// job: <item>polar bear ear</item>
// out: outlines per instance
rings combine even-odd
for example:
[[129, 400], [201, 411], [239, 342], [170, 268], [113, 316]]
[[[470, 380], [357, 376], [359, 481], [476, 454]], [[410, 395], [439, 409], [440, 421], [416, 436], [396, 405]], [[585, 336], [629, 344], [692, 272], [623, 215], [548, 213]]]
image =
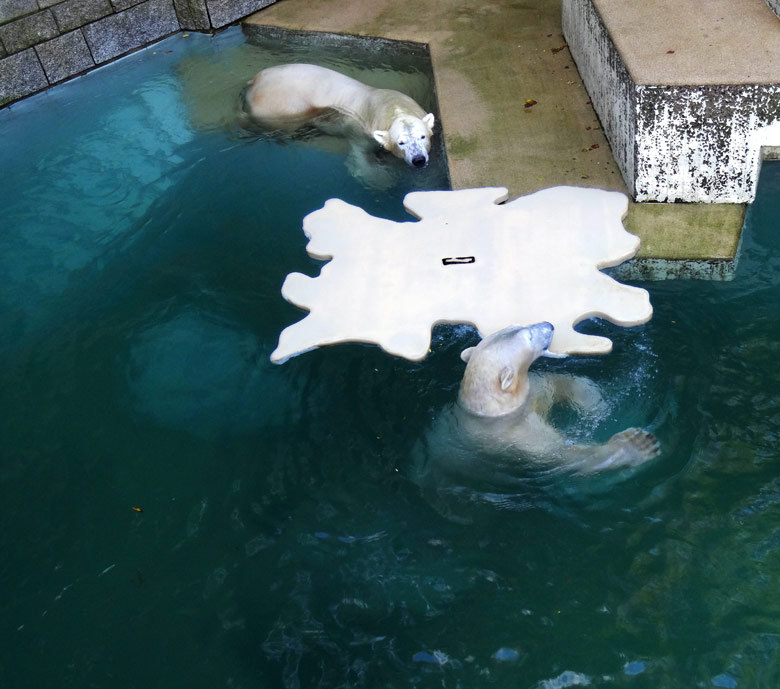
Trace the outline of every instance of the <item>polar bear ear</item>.
[[468, 362], [471, 357], [471, 356], [476, 348], [472, 346], [462, 351], [461, 355], [461, 359], [465, 362]]
[[501, 390], [504, 391], [508, 390], [512, 385], [514, 381], [516, 372], [514, 368], [507, 366], [502, 369], [499, 376]]
[[373, 133], [373, 137], [380, 145], [386, 149], [389, 147], [390, 139], [389, 131], [385, 130], [375, 130]]
[[435, 119], [434, 115], [431, 113], [427, 113], [422, 119], [423, 123], [428, 127], [429, 131], [433, 131]]

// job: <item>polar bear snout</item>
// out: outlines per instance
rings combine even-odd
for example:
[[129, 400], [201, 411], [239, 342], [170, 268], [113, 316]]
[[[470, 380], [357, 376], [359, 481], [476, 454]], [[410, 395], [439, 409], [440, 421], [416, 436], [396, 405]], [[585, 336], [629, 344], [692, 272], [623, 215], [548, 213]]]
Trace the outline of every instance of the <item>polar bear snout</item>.
[[430, 139], [424, 134], [416, 136], [404, 137], [398, 142], [398, 151], [408, 165], [417, 168], [422, 168], [428, 165], [429, 157]]
[[[533, 352], [534, 358], [544, 355], [551, 344], [554, 332], [554, 326], [549, 322], [543, 321], [532, 325], [524, 326], [515, 325], [509, 326], [491, 336], [497, 341], [505, 340], [512, 343], [509, 348], [514, 348], [519, 347], [523, 349], [529, 349]], [[526, 344], [522, 344], [516, 341], [518, 338]]]
[[426, 166], [428, 162], [428, 158], [425, 155], [419, 154], [413, 157], [411, 162], [414, 167], [421, 168]]
[[374, 139], [387, 150], [397, 157], [402, 159], [410, 166], [416, 168], [423, 168], [428, 165], [433, 122], [433, 115], [429, 114], [421, 118], [406, 114], [395, 119], [388, 130], [378, 130], [373, 132]]
[[544, 321], [528, 327], [527, 329], [531, 336], [532, 340], [540, 349], [543, 353], [550, 345], [552, 340], [554, 329], [553, 325], [550, 322]]

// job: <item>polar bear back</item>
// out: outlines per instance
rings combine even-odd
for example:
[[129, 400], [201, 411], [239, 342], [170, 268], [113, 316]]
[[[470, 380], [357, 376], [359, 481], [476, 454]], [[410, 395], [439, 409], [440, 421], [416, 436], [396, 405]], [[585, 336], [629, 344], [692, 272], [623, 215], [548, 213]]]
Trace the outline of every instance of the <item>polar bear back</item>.
[[251, 116], [267, 128], [292, 131], [325, 115], [336, 113], [369, 136], [373, 131], [388, 129], [393, 120], [402, 115], [407, 114], [422, 118], [426, 113], [412, 98], [396, 90], [374, 88], [343, 74], [330, 69], [310, 64], [284, 64], [261, 70], [252, 81], [246, 94], [246, 105]]

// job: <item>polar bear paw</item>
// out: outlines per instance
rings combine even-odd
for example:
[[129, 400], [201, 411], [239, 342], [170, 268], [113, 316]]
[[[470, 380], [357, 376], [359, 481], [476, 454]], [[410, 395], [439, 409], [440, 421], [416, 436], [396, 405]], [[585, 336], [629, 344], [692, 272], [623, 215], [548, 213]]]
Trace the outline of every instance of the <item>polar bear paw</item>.
[[610, 439], [602, 448], [605, 454], [600, 453], [601, 457], [590, 467], [590, 471], [597, 471], [605, 469], [615, 469], [640, 465], [658, 456], [661, 452], [659, 442], [653, 434], [640, 428], [632, 427], [613, 435]]

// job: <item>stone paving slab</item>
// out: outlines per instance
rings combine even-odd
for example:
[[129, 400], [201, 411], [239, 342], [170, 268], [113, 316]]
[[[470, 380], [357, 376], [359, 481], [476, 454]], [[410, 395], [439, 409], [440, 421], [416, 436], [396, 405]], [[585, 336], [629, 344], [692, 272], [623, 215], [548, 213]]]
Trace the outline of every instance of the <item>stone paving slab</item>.
[[86, 70], [94, 66], [94, 62], [81, 30], [75, 30], [48, 41], [39, 45], [35, 49], [46, 74], [49, 83], [55, 83]]
[[0, 26], [0, 40], [9, 54], [17, 53], [45, 40], [52, 39], [60, 33], [51, 10], [46, 11], [26, 16]]
[[91, 22], [95, 21], [115, 12], [109, 0], [67, 0], [52, 7], [52, 12], [56, 19], [57, 24], [62, 32], [67, 32]]
[[18, 97], [18, 93], [25, 94], [33, 93], [47, 86], [48, 82], [40, 62], [33, 47], [7, 57], [0, 62], [0, 103], [4, 102], [12, 97]]
[[40, 8], [36, 0], [0, 0], [0, 23], [4, 23], [19, 17], [36, 12]]
[[179, 30], [178, 21], [172, 3], [167, 0], [149, 0], [125, 11], [105, 18], [101, 21], [87, 25], [82, 30], [88, 45], [97, 64], [105, 62], [129, 51], [139, 46], [153, 41]]

